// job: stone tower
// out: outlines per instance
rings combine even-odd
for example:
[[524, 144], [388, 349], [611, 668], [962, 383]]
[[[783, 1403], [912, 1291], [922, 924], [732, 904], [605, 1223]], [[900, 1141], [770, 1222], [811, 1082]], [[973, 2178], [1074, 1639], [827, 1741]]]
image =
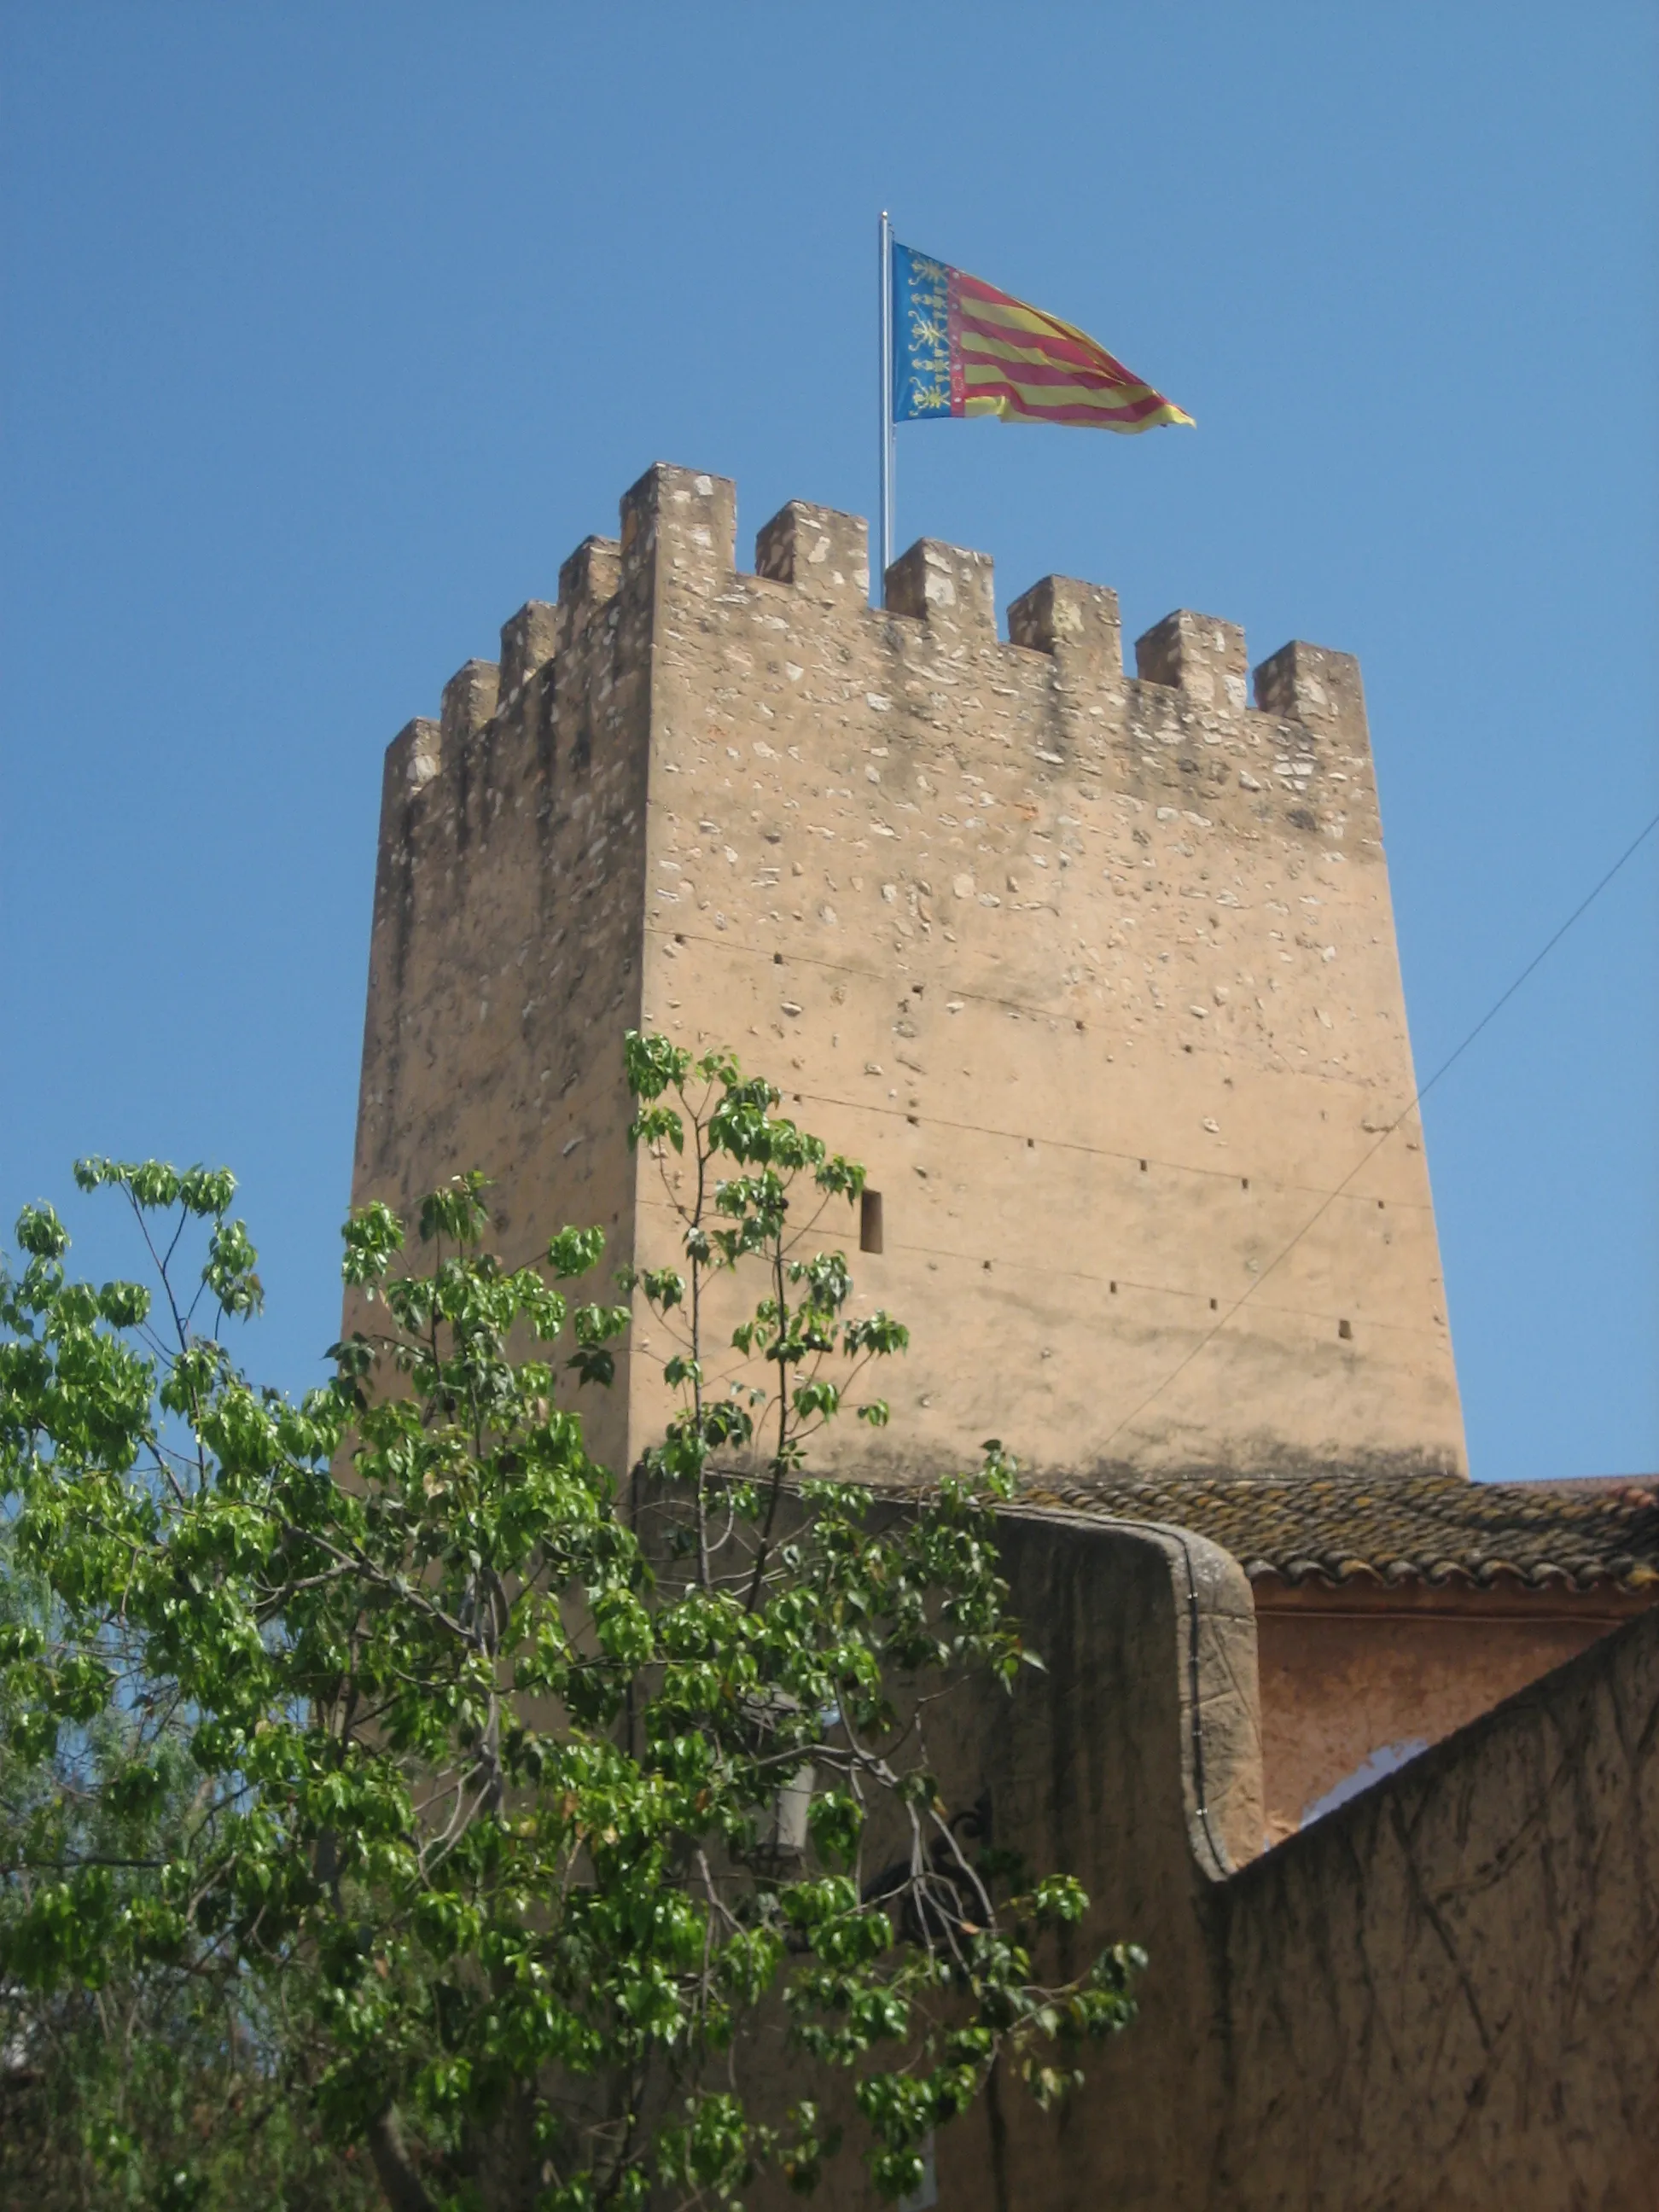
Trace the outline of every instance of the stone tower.
[[[869, 1474], [936, 1473], [994, 1432], [1036, 1470], [1462, 1472], [1462, 1433], [1358, 663], [1348, 655], [1291, 642], [1250, 675], [1238, 627], [1179, 611], [1140, 638], [1126, 678], [1113, 592], [1048, 576], [1013, 603], [1000, 641], [988, 556], [923, 540], [896, 562], [872, 611], [862, 520], [794, 502], [760, 531], [752, 575], [736, 568], [731, 483], [658, 465], [622, 501], [620, 542], [590, 538], [561, 569], [557, 605], [531, 602], [503, 628], [500, 665], [470, 661], [445, 689], [441, 720], [410, 723], [386, 754], [353, 1196], [405, 1206], [443, 1176], [476, 1164], [490, 1173], [503, 1255], [527, 1259], [565, 1222], [604, 1224], [614, 1258], [664, 1265], [675, 1251], [657, 1164], [628, 1152], [620, 1039], [629, 1026], [735, 1049], [835, 1146], [867, 1163], [879, 1209], [826, 1224], [823, 1239], [853, 1249], [859, 1304], [895, 1310], [913, 1330], [882, 1437], [849, 1425], [839, 1449]], [[597, 1449], [626, 1465], [659, 1417], [652, 1361], [622, 1358], [611, 1398], [589, 1416]]]

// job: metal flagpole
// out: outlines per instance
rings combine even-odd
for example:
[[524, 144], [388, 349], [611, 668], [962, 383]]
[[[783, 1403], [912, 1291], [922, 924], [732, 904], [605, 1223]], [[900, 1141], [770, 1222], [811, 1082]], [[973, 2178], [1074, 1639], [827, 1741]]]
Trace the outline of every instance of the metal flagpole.
[[892, 233], [888, 213], [883, 210], [879, 222], [880, 490], [879, 534], [880, 570], [873, 604], [884, 605], [885, 574], [893, 560], [894, 514], [894, 437], [893, 407], [894, 337], [892, 313], [891, 260]]

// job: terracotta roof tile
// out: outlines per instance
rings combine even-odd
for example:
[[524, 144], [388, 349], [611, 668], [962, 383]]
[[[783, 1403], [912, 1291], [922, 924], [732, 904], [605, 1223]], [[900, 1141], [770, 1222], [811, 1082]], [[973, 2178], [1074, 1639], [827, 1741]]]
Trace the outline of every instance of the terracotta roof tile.
[[1448, 1474], [1425, 1474], [1374, 1480], [1345, 1476], [1220, 1478], [1172, 1476], [1058, 1480], [1025, 1487], [1021, 1502], [1182, 1525], [1218, 1543], [1238, 1558], [1253, 1580], [1394, 1587], [1416, 1584], [1620, 1591], [1659, 1595], [1659, 1480], [1480, 1485]]

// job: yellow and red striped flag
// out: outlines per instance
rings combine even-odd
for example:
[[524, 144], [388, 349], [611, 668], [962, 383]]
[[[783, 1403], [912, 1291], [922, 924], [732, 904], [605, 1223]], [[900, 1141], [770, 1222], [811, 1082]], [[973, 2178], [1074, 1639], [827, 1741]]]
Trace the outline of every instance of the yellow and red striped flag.
[[893, 366], [892, 419], [897, 421], [992, 415], [1005, 422], [1048, 422], [1135, 434], [1161, 425], [1192, 425], [1193, 418], [1122, 364], [1086, 333], [965, 273], [895, 242], [892, 247]]

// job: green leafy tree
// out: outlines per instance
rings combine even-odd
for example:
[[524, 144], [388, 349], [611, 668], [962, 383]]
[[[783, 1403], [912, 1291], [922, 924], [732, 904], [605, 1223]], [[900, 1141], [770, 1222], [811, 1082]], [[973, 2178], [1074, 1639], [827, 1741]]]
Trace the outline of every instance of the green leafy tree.
[[[117, 1958], [81, 1954], [42, 1974], [38, 1944], [32, 1972], [6, 1941], [0, 1992], [0, 2204], [41, 2212], [193, 2211], [210, 2205], [283, 2206], [286, 2212], [364, 2212], [381, 2197], [367, 2156], [326, 2136], [313, 2098], [316, 2063], [301, 2039], [285, 2039], [267, 1990], [252, 1986], [207, 1947], [161, 1967], [137, 1946]], [[160, 1869], [185, 1842], [201, 1782], [181, 1731], [156, 1730], [155, 1714], [106, 1710], [87, 1727], [62, 1726], [58, 1753], [46, 1764], [0, 1755], [0, 1824], [16, 1907], [70, 1867], [102, 1869], [117, 1915], [142, 1915]], [[40, 1650], [48, 1612], [26, 1577], [0, 1571], [0, 1607], [7, 1650], [15, 1651], [20, 1628]], [[37, 1718], [7, 1697], [2, 1725], [9, 1740]], [[152, 1778], [139, 1799], [121, 1784], [142, 1759]], [[6, 1913], [0, 1936], [13, 1933], [15, 1913]], [[73, 1932], [59, 1927], [52, 1948]]]
[[[318, 2055], [283, 2030], [284, 1985], [254, 1984], [223, 1945], [155, 1946], [141, 1935], [158, 1901], [158, 1877], [190, 1844], [209, 1784], [191, 1755], [189, 1723], [175, 1700], [142, 1677], [141, 1646], [112, 1619], [100, 1632], [94, 1673], [78, 1670], [75, 1623], [44, 1578], [21, 1565], [10, 1519], [0, 1519], [0, 2204], [55, 2212], [102, 2212], [118, 2205], [175, 2212], [210, 2205], [283, 2206], [287, 2212], [362, 2212], [381, 2198], [367, 2157], [325, 2136], [313, 2094]], [[63, 1877], [71, 1870], [100, 1893], [97, 1915], [85, 1919]], [[106, 1949], [84, 1940], [114, 1922], [135, 1938]], [[104, 1694], [112, 1661], [136, 1694]], [[0, 1425], [17, 1406], [0, 1385]]]
[[[817, 1242], [825, 1209], [858, 1200], [863, 1172], [778, 1114], [779, 1094], [733, 1061], [629, 1036], [634, 1140], [659, 1157], [680, 1220], [681, 1264], [623, 1279], [680, 1339], [663, 1368], [676, 1409], [623, 1498], [586, 1449], [573, 1392], [607, 1383], [630, 1308], [572, 1291], [601, 1258], [599, 1231], [565, 1230], [538, 1265], [509, 1269], [490, 1253], [482, 1179], [460, 1178], [421, 1208], [422, 1265], [405, 1265], [404, 1224], [377, 1204], [347, 1222], [343, 1271], [375, 1323], [335, 1347], [337, 1380], [296, 1406], [246, 1380], [223, 1340], [261, 1297], [228, 1173], [84, 1161], [76, 1179], [124, 1192], [151, 1251], [155, 1286], [71, 1282], [63, 1227], [45, 1206], [19, 1220], [22, 1272], [0, 1282], [0, 1462], [13, 1569], [43, 1595], [4, 1643], [3, 1978], [35, 2010], [114, 1980], [210, 2001], [337, 2143], [362, 2146], [394, 2207], [731, 2203], [766, 2168], [809, 2191], [850, 2124], [886, 2197], [915, 2187], [928, 2131], [965, 2112], [998, 2065], [1049, 2103], [1075, 2078], [1079, 2048], [1127, 2023], [1138, 1953], [1117, 1945], [1077, 1978], [1054, 1980], [1040, 1961], [1087, 1901], [1068, 1877], [1015, 1881], [964, 1808], [943, 1804], [927, 1747], [937, 1699], [977, 1673], [1012, 1683], [1027, 1660], [997, 1571], [993, 1509], [1014, 1482], [1002, 1450], [909, 1510], [806, 1473], [811, 1437], [845, 1410], [879, 1425], [887, 1409], [866, 1387], [906, 1337], [888, 1315], [852, 1316], [847, 1261]], [[708, 1316], [749, 1275], [763, 1293], [716, 1350]], [[750, 1381], [714, 1389], [709, 1368], [733, 1348]], [[205, 1245], [185, 1304], [186, 1235]], [[201, 2160], [176, 2185], [213, 2186]]]

